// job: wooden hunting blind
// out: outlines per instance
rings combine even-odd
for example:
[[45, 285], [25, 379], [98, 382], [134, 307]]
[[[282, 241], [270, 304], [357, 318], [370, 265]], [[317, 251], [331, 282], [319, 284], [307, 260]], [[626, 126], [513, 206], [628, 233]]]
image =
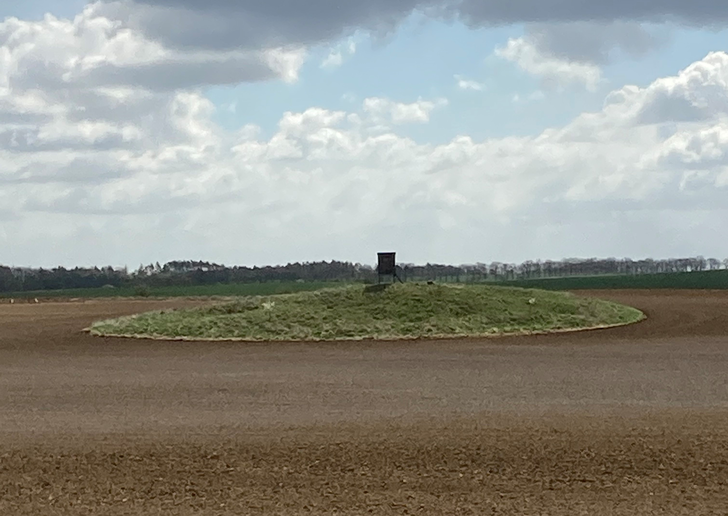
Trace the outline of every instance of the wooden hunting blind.
[[378, 265], [377, 269], [379, 282], [381, 283], [383, 276], [387, 276], [392, 278], [392, 284], [396, 280], [402, 280], [397, 276], [396, 267], [396, 253], [392, 252], [386, 252], [382, 253], [378, 253]]

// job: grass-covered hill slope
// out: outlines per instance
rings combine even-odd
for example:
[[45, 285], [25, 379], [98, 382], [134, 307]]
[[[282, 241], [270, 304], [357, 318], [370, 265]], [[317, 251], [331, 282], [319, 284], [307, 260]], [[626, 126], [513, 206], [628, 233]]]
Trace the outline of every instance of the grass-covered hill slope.
[[190, 309], [155, 312], [95, 323], [89, 330], [95, 335], [202, 340], [285, 341], [311, 340], [392, 339], [408, 338], [488, 336], [600, 327], [633, 323], [645, 317], [638, 310], [602, 300], [578, 297], [568, 293], [477, 285], [465, 286], [409, 283], [394, 285], [380, 292], [369, 293], [359, 286], [263, 297], [246, 297], [218, 305]]

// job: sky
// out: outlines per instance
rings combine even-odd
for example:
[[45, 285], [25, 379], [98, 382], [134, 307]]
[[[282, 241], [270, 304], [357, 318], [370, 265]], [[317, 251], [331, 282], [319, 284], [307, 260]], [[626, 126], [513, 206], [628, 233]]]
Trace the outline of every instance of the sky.
[[728, 258], [728, 3], [711, 0], [613, 0], [367, 0], [267, 0], [102, 0], [0, 0], [0, 264], [19, 266], [125, 266], [189, 259], [237, 265], [260, 265], [332, 259], [374, 264], [378, 251], [396, 251], [399, 262], [461, 264], [592, 257], [664, 258], [697, 255]]

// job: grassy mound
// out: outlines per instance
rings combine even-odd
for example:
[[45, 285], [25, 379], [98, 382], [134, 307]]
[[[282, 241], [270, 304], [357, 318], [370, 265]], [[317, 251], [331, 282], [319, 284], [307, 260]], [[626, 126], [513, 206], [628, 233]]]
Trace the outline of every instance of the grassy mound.
[[477, 336], [544, 332], [627, 324], [641, 320], [644, 316], [638, 310], [606, 301], [579, 297], [566, 293], [503, 287], [412, 284], [399, 284], [377, 293], [367, 293], [359, 286], [263, 297], [247, 297], [219, 305], [189, 309], [154, 312], [95, 323], [89, 330], [94, 335], [174, 339], [266, 341], [378, 339]]

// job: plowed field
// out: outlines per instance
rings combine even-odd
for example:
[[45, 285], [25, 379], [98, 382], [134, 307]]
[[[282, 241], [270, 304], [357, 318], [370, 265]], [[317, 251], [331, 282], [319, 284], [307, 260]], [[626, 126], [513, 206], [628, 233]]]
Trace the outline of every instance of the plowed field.
[[572, 334], [487, 340], [290, 344], [193, 343], [94, 338], [80, 331], [95, 320], [165, 307], [189, 305], [191, 301], [95, 301], [0, 305], [0, 515], [454, 514], [585, 515], [657, 514], [728, 515], [728, 292], [654, 291], [610, 291], [583, 293], [630, 304], [646, 312], [649, 320], [629, 327]]

